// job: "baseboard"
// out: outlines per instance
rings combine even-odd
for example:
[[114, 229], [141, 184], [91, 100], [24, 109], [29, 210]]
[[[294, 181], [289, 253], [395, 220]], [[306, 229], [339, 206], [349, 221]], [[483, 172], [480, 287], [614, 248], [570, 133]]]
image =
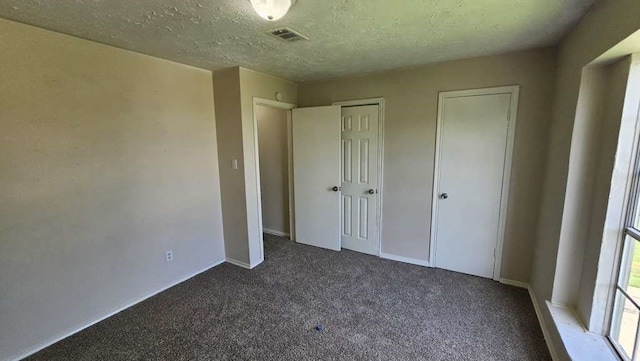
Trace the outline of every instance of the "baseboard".
[[289, 238], [291, 234], [280, 231], [264, 228], [263, 227], [263, 232], [268, 234], [276, 236]]
[[397, 261], [410, 264], [422, 266], [429, 267], [429, 263], [428, 261], [411, 258], [384, 253], [380, 252], [380, 257], [385, 259]]
[[251, 265], [250, 266], [251, 269], [253, 269], [258, 266], [264, 262], [264, 258], [261, 259], [257, 262]]
[[550, 337], [550, 334], [545, 322], [544, 317], [540, 309], [534, 292], [532, 288], [528, 287], [529, 294], [533, 304], [535, 312], [542, 330], [543, 336], [548, 349], [551, 355], [553, 361], [560, 361], [559, 357]]
[[251, 269], [251, 266], [247, 263], [235, 260], [227, 257], [226, 260], [226, 262], [246, 269]]
[[243, 268], [251, 270], [259, 265], [264, 261], [262, 260], [251, 265], [247, 263], [243, 262], [230, 258], [226, 258], [226, 262]]
[[499, 282], [503, 284], [525, 289], [529, 290], [530, 286], [528, 283], [523, 282], [509, 279], [501, 278], [500, 277]]
[[215, 267], [225, 262], [225, 259], [222, 259], [180, 279], [177, 281], [170, 284], [169, 285], [158, 290], [134, 299], [117, 308], [113, 309], [97, 319], [87, 324], [75, 327], [67, 331], [63, 332], [62, 336], [57, 336], [34, 347], [13, 359], [16, 361], [21, 360], [38, 352], [60, 341], [77, 333], [102, 321], [137, 304], [158, 294], [173, 287]]

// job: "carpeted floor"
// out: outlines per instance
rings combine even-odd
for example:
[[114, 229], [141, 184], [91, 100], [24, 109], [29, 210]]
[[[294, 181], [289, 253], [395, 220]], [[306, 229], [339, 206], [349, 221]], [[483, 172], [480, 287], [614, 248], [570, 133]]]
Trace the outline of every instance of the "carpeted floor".
[[[447, 271], [403, 264], [349, 251], [336, 252], [300, 245], [271, 236], [265, 236], [266, 261], [254, 270], [247, 270], [228, 264], [219, 266], [93, 326], [34, 355], [29, 360], [445, 360], [551, 360], [527, 291], [488, 280]], [[319, 323], [325, 327], [323, 331], [314, 330]]]

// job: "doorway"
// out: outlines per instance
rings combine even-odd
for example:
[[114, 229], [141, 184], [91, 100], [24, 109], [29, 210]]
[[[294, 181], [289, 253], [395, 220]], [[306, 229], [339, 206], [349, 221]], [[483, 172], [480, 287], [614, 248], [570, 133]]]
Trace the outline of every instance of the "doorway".
[[437, 126], [432, 222], [431, 264], [436, 267], [487, 278], [499, 280], [508, 194], [519, 86], [493, 88], [440, 93]]
[[292, 175], [291, 117], [292, 110], [296, 105], [264, 99], [255, 98], [253, 103], [256, 164], [258, 177], [259, 211], [259, 220], [262, 228], [261, 237], [261, 247], [264, 258], [264, 246], [263, 233], [291, 239], [294, 227], [293, 218], [293, 192], [291, 179]]

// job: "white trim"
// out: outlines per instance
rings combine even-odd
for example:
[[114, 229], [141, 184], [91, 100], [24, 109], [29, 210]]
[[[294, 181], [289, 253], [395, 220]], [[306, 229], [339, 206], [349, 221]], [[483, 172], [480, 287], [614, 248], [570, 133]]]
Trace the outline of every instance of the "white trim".
[[288, 142], [287, 147], [288, 155], [288, 173], [289, 195], [288, 199], [289, 207], [289, 239], [295, 242], [295, 208], [294, 185], [293, 178], [294, 180], [293, 159], [293, 138], [292, 127], [293, 115], [292, 110], [287, 113], [287, 137]]
[[384, 154], [385, 104], [385, 100], [383, 96], [378, 98], [372, 98], [356, 100], [342, 101], [333, 102], [332, 105], [349, 106], [374, 105], [378, 105], [379, 115], [378, 140], [378, 171], [377, 188], [378, 190], [376, 215], [377, 235], [376, 249], [375, 251], [378, 256], [386, 258], [382, 256], [382, 209], [384, 189], [383, 190], [384, 166]]
[[511, 99], [505, 153], [505, 161], [503, 171], [503, 177], [498, 232], [494, 254], [494, 269], [492, 278], [496, 281], [500, 280], [506, 221], [509, 193], [509, 189], [512, 166], [519, 94], [520, 85], [509, 86], [477, 89], [454, 91], [440, 92], [438, 100], [438, 111], [436, 127], [436, 136], [432, 198], [430, 243], [429, 252], [429, 262], [436, 268], [437, 228], [437, 218], [438, 190], [440, 174], [442, 125], [443, 111], [443, 107], [445, 99], [450, 98], [485, 95], [511, 93]]
[[376, 98], [357, 99], [355, 100], [337, 101], [331, 103], [333, 104], [330, 105], [348, 106], [374, 105], [384, 104], [384, 97], [378, 97]]
[[429, 267], [429, 262], [425, 260], [416, 259], [407, 257], [399, 256], [380, 252], [380, 258], [396, 261], [419, 266]]
[[226, 260], [226, 262], [231, 264], [237, 266], [247, 269], [251, 269], [250, 265], [247, 263], [235, 260], [227, 257]]
[[293, 109], [297, 107], [295, 104], [278, 101], [271, 100], [257, 97], [253, 97], [253, 102], [255, 106], [256, 104], [271, 107], [282, 109], [286, 109], [288, 110]]
[[73, 328], [62, 333], [62, 335], [54, 337], [32, 348], [28, 351], [23, 352], [21, 355], [14, 358], [15, 361], [21, 360], [38, 352], [62, 340], [75, 334], [100, 322], [118, 313], [154, 296], [188, 280], [221, 264], [225, 263], [225, 258], [209, 265], [174, 282], [162, 288], [142, 296], [135, 298], [121, 306], [115, 308], [94, 320], [86, 324], [74, 327]]
[[231, 264], [237, 266], [250, 270], [256, 267], [261, 264], [264, 260], [264, 258], [252, 265], [251, 265], [247, 263], [243, 262], [230, 258], [226, 258], [226, 262]]
[[553, 361], [558, 361], [560, 360], [558, 356], [557, 352], [550, 337], [550, 334], [545, 322], [543, 314], [542, 314], [533, 289], [529, 286], [528, 291], [537, 317], [542, 331], [545, 342], [550, 353]]
[[499, 230], [495, 252], [494, 267], [494, 280], [498, 280], [501, 275], [501, 271], [504, 243], [506, 228], [506, 221], [508, 210], [510, 187], [510, 181], [512, 172], [513, 156], [515, 146], [515, 135], [517, 123], [517, 114], [519, 102], [519, 85], [503, 88], [506, 90], [511, 90], [512, 95], [508, 120], [508, 130], [507, 141], [505, 151], [505, 160], [503, 178], [503, 184], [501, 198], [499, 226]]
[[[260, 177], [259, 154], [258, 123], [256, 111], [256, 106], [261, 105], [281, 109], [290, 110], [296, 108], [295, 104], [288, 103], [255, 97], [253, 97], [253, 108], [252, 106], [253, 119], [254, 151], [256, 179], [257, 198], [258, 225], [260, 228], [259, 234], [260, 242], [260, 258], [264, 261], [264, 246], [262, 212], [261, 185]], [[293, 195], [291, 153], [290, 140], [287, 145], [288, 157], [289, 189], [289, 202], [291, 208]], [[291, 115], [288, 113], [287, 132], [290, 138], [291, 119]], [[262, 261], [251, 267], [245, 263], [241, 263], [248, 266], [247, 267], [237, 264], [239, 266], [251, 269], [262, 262]], [[290, 215], [290, 228], [292, 231], [294, 226], [292, 222], [293, 219]], [[292, 214], [292, 207], [288, 213]]]
[[282, 237], [287, 237], [287, 239], [290, 235], [291, 234], [287, 233], [281, 231], [264, 228], [263, 227], [263, 232], [272, 235]]
[[527, 283], [519, 281], [504, 278], [500, 278], [499, 282], [506, 285], [514, 286], [520, 288], [527, 289], [527, 291], [530, 287], [531, 286]]

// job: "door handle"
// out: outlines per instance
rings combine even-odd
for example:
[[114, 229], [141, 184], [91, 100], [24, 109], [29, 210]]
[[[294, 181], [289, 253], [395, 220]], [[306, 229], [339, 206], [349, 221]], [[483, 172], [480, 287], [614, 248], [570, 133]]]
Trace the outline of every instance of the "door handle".
[[447, 193], [442, 193], [441, 195], [440, 193], [440, 198], [443, 199], [448, 199], [448, 197], [449, 197]]
[[370, 189], [366, 192], [369, 194], [375, 194], [375, 190], [374, 189]]
[[335, 186], [334, 185], [331, 189], [332, 191], [337, 192], [341, 190], [341, 187]]

